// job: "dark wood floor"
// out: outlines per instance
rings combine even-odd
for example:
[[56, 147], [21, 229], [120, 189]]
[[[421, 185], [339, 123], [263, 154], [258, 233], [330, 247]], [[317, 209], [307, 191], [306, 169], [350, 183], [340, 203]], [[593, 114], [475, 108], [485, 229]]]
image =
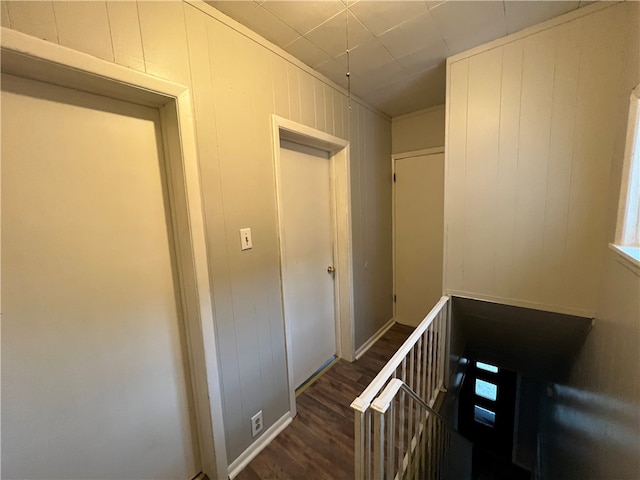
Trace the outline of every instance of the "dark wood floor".
[[236, 478], [240, 480], [271, 479], [325, 479], [329, 480], [354, 479], [354, 415], [349, 405], [364, 389], [410, 334], [413, 328], [396, 324], [370, 349], [358, 361], [351, 363], [341, 360], [336, 363], [297, 398], [297, 415], [289, 426], [248, 465]]

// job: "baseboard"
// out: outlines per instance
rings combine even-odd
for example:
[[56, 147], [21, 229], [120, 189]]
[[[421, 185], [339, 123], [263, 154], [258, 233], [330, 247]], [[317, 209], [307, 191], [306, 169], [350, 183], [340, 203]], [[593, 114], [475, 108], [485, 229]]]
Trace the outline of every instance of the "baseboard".
[[260, 437], [252, 444], [235, 460], [229, 465], [228, 470], [229, 479], [233, 480], [274, 438], [290, 424], [293, 419], [290, 412], [288, 412], [277, 421]]
[[356, 351], [355, 356], [355, 360], [357, 360], [363, 356], [388, 330], [396, 323], [393, 317], [375, 334], [360, 347]]

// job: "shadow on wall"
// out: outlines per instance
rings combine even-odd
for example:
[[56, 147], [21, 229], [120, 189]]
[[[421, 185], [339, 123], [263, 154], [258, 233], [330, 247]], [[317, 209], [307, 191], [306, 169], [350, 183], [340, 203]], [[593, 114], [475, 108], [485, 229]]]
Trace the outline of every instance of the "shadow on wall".
[[[541, 427], [540, 442], [543, 478], [563, 479], [576, 478], [629, 479], [637, 480], [640, 473], [640, 411], [636, 405], [611, 396], [589, 392], [565, 386], [555, 385], [551, 396], [547, 396], [543, 402], [544, 415]], [[603, 459], [608, 465], [607, 472], [598, 471]], [[635, 369], [631, 374], [636, 375]]]

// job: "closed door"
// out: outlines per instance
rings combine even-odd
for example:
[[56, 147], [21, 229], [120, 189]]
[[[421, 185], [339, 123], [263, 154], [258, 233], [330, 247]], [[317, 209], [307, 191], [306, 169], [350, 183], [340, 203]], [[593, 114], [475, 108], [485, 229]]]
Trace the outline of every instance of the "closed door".
[[191, 479], [200, 471], [191, 415], [189, 382], [174, 268], [157, 110], [47, 84], [2, 75], [1, 264], [2, 352], [2, 478], [57, 479]]
[[327, 270], [333, 265], [333, 236], [330, 189], [330, 166], [329, 153], [283, 140], [280, 155], [280, 187], [283, 276], [283, 288], [285, 315], [290, 334], [295, 388], [303, 383], [336, 354], [336, 337], [334, 295], [334, 275]]
[[395, 321], [406, 325], [417, 326], [436, 303], [442, 295], [443, 234], [444, 224], [444, 153], [399, 158], [394, 161], [395, 183], [394, 209], [395, 221], [394, 243], [395, 255]]

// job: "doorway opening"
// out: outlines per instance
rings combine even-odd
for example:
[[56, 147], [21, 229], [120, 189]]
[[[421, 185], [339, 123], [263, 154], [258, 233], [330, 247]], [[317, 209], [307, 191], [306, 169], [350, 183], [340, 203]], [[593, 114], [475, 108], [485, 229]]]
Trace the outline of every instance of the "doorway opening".
[[[296, 388], [302, 385], [334, 356], [350, 361], [354, 359], [353, 295], [352, 277], [349, 178], [349, 142], [345, 140], [274, 115], [272, 121], [279, 236], [282, 300], [285, 324], [285, 337], [290, 397], [290, 411], [292, 417], [296, 415]], [[324, 315], [333, 315], [333, 320], [325, 323], [322, 332], [324, 346], [318, 349], [315, 364], [307, 356], [307, 351], [300, 349], [296, 352], [296, 342], [319, 326], [313, 316], [320, 309], [325, 310]], [[316, 296], [318, 287], [324, 291], [322, 299]]]

